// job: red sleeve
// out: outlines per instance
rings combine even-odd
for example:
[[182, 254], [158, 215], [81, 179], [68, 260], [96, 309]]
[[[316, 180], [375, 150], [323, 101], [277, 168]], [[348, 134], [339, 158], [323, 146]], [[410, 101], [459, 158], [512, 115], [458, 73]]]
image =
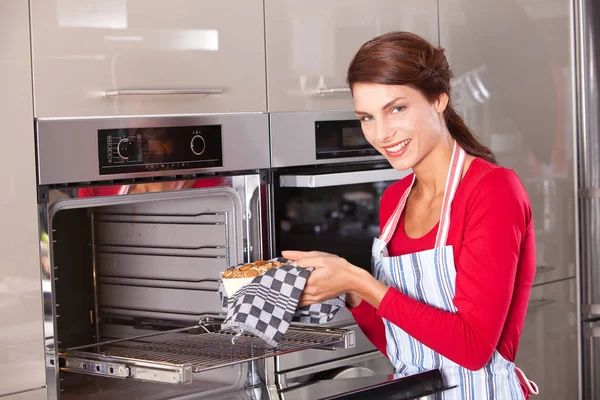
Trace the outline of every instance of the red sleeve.
[[454, 304], [457, 309], [456, 313], [444, 311], [412, 299], [392, 287], [388, 290], [377, 311], [377, 315], [390, 321], [427, 346], [464, 367], [474, 371], [482, 368], [491, 358], [496, 348], [506, 320], [513, 292], [521, 245], [528, 226], [532, 222], [529, 202], [523, 186], [514, 172], [498, 167], [484, 175], [474, 189], [466, 210], [464, 235], [459, 259], [455, 261], [457, 272]]

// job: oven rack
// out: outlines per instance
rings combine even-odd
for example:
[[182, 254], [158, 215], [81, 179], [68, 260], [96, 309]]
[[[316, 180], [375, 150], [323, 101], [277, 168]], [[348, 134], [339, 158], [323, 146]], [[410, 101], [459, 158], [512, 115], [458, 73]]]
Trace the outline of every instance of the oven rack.
[[290, 327], [279, 346], [275, 348], [269, 347], [261, 340], [250, 334], [239, 335], [232, 331], [223, 331], [213, 332], [207, 329], [218, 325], [200, 325], [120, 340], [114, 340], [102, 343], [70, 349], [60, 353], [60, 370], [116, 378], [138, 380], [172, 384], [187, 384], [192, 382], [194, 374], [209, 370], [311, 348], [330, 350], [354, 347], [354, 332], [320, 327]]

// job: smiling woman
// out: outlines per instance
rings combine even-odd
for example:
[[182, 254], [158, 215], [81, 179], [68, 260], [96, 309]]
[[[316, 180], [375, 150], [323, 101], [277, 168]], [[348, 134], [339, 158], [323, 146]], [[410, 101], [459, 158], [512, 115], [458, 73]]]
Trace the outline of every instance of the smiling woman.
[[348, 79], [353, 95], [356, 114], [360, 120], [366, 140], [398, 170], [412, 169], [414, 173], [388, 187], [382, 197], [380, 210], [381, 236], [375, 239], [372, 251], [374, 276], [344, 259], [328, 253], [286, 251], [283, 256], [305, 267], [314, 267], [304, 290], [301, 305], [316, 303], [343, 293], [358, 324], [373, 343], [390, 358], [399, 376], [406, 376], [432, 369], [440, 369], [447, 383], [457, 388], [440, 395], [442, 399], [524, 399], [538, 390], [514, 364], [535, 271], [535, 241], [531, 208], [524, 187], [514, 172], [499, 166], [490, 150], [479, 142], [452, 107], [450, 95], [451, 72], [443, 52], [415, 34], [395, 31], [373, 39], [362, 46], [349, 66]]

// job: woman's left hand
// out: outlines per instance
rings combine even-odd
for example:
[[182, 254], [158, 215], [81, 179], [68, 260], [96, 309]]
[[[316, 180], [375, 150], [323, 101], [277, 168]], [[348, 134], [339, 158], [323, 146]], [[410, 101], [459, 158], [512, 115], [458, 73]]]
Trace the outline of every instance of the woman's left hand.
[[339, 256], [327, 253], [315, 251], [308, 252], [298, 251], [282, 251], [283, 257], [296, 262], [298, 266], [305, 268], [313, 267], [314, 271], [310, 274], [299, 302], [300, 307], [312, 304], [320, 303], [352, 290], [353, 278], [358, 268]]

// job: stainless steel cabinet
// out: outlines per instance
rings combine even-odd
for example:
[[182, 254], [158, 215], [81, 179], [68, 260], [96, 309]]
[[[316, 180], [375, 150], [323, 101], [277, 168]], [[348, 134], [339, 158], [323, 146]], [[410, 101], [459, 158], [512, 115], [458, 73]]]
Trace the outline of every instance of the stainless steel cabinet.
[[501, 164], [516, 171], [525, 185], [531, 200], [536, 229], [538, 272], [536, 283], [550, 282], [575, 276], [576, 233], [575, 196], [575, 176], [572, 80], [572, 53], [569, 0], [518, 1], [490, 0], [447, 0], [440, 3], [440, 43], [446, 50], [450, 65], [455, 75], [452, 98], [470, 127], [495, 153]]
[[353, 105], [346, 81], [347, 68], [352, 58], [362, 44], [369, 39], [385, 32], [399, 30], [411, 31], [437, 43], [438, 31], [437, 0], [375, 0], [367, 2], [360, 0], [330, 0], [325, 2], [317, 0], [265, 0], [268, 97], [270, 111], [290, 111], [352, 109]]
[[123, 0], [101, 1], [55, 0], [32, 0], [31, 5], [32, 33], [36, 117], [59, 117], [203, 113], [224, 112], [258, 112], [266, 110], [266, 95], [263, 4], [262, 0], [235, 0], [231, 1], [209, 0], [175, 0], [168, 2], [157, 0]]
[[578, 395], [578, 347], [576, 306], [577, 300], [575, 288], [575, 279], [569, 279], [563, 281], [537, 286], [532, 289], [525, 325], [521, 337], [516, 361], [516, 365], [522, 369], [530, 379], [536, 382], [540, 390], [540, 394], [534, 398], [541, 400], [567, 400], [576, 399]]
[[[45, 385], [42, 307], [40, 273], [39, 240], [37, 217], [35, 164], [28, 21], [28, 0], [0, 0], [0, 36], [4, 38], [0, 43], [0, 117], [2, 123], [0, 134], [5, 150], [0, 160], [0, 223], [2, 227], [0, 235], [0, 396], [40, 388]], [[24, 399], [29, 398], [21, 396], [15, 398]]]

